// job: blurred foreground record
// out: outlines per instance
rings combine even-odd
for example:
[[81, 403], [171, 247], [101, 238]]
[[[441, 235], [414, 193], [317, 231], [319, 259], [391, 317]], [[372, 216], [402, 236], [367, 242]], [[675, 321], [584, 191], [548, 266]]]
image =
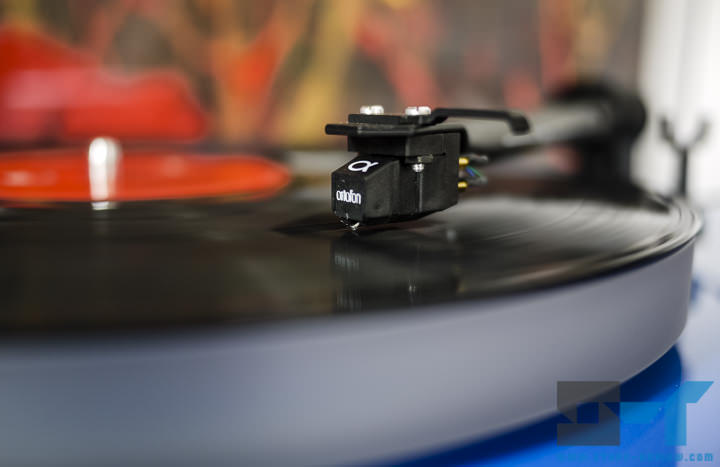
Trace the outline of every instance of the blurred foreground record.
[[427, 305], [467, 301], [556, 286], [615, 272], [667, 254], [693, 241], [700, 224], [695, 214], [680, 202], [653, 196], [633, 188], [597, 190], [561, 182], [493, 183], [492, 191], [469, 193], [458, 206], [416, 222], [349, 232], [330, 214], [325, 187], [296, 183], [283, 191], [289, 180], [283, 166], [258, 157], [193, 156], [188, 154], [129, 152], [123, 155], [114, 182], [92, 201], [95, 188], [88, 180], [88, 163], [66, 151], [3, 156], [0, 160], [0, 198], [4, 199], [0, 229], [2, 266], [0, 332], [19, 333], [132, 329], [233, 324], [242, 326], [292, 318], [315, 317], [405, 309], [420, 310]]

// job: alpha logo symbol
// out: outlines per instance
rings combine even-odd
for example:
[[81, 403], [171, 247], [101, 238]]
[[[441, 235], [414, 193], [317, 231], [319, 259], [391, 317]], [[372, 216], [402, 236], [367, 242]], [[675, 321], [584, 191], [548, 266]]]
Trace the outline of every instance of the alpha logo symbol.
[[360, 193], [355, 193], [352, 189], [348, 191], [344, 190], [336, 190], [336, 200], [346, 202], [353, 204], [361, 204], [362, 200], [362, 197]]
[[359, 171], [365, 173], [372, 167], [379, 164], [379, 162], [372, 162], [365, 160], [359, 160], [361, 161], [356, 161], [352, 163], [347, 166], [348, 170], [356, 172]]

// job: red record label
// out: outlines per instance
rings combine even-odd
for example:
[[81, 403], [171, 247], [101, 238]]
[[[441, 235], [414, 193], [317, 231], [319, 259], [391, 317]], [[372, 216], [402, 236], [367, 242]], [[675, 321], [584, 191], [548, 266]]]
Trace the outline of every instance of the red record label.
[[82, 150], [59, 150], [27, 151], [4, 154], [0, 156], [0, 199], [7, 201], [28, 201], [37, 202], [60, 201], [82, 202], [103, 200], [112, 201], [129, 201], [236, 196], [254, 198], [271, 196], [285, 187], [290, 181], [289, 171], [282, 165], [261, 157], [250, 155], [216, 155], [153, 151], [129, 151], [117, 159], [116, 163], [98, 173]]

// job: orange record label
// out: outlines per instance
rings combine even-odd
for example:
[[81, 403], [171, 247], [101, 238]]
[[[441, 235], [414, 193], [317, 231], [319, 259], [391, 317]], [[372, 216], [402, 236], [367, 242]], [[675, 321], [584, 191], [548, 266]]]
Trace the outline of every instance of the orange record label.
[[256, 198], [271, 196], [284, 188], [290, 181], [289, 171], [281, 164], [254, 155], [226, 155], [188, 154], [180, 152], [142, 151], [130, 151], [113, 161], [102, 160], [98, 163], [80, 150], [45, 150], [9, 153], [0, 156], [0, 199], [7, 201], [28, 201], [37, 202], [58, 201], [80, 202], [104, 200], [111, 201], [132, 201], [233, 196]]

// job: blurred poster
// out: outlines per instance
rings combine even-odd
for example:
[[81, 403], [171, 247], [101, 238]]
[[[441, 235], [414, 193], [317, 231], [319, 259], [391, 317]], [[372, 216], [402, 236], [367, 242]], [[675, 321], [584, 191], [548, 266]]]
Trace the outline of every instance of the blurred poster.
[[49, 143], [82, 140], [101, 134], [128, 140], [175, 141], [213, 141], [292, 147], [319, 147], [340, 143], [323, 137], [324, 122], [340, 120], [363, 104], [383, 104], [388, 111], [401, 111], [406, 105], [508, 106], [531, 110], [552, 89], [585, 77], [605, 77], [626, 85], [634, 84], [643, 6], [642, 0], [450, 0], [440, 1], [382, 0], [351, 2], [298, 0], [292, 1], [168, 0], [4, 0], [0, 7], [0, 144]]

